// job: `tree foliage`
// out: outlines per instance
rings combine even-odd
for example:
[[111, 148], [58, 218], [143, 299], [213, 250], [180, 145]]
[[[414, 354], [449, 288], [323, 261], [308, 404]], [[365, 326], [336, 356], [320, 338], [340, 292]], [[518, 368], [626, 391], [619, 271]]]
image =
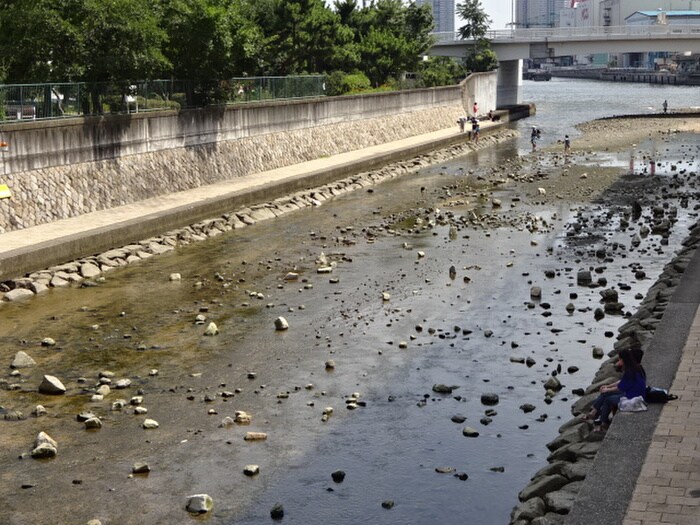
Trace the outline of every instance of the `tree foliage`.
[[479, 72], [491, 71], [498, 68], [498, 61], [495, 53], [492, 49], [489, 41], [486, 36], [491, 20], [482, 7], [480, 0], [464, 0], [464, 2], [457, 5], [456, 14], [466, 23], [458, 29], [458, 33], [461, 39], [470, 39], [474, 40], [474, 45], [465, 57], [465, 65], [470, 71]]
[[369, 78], [373, 86], [380, 86], [407, 71], [418, 71], [423, 56], [432, 44], [433, 19], [430, 7], [400, 0], [335, 0], [331, 6], [324, 0], [113, 0], [0, 0], [0, 71], [7, 81], [12, 83], [83, 81], [94, 83], [105, 81], [125, 84], [145, 78], [171, 78], [192, 80], [203, 91], [214, 97], [222, 79], [240, 76], [343, 72]]

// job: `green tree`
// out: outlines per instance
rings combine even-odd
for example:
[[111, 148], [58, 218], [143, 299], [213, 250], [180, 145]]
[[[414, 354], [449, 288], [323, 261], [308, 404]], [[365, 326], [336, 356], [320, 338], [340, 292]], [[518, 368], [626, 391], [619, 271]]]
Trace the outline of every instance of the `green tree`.
[[470, 39], [479, 40], [484, 38], [489, 28], [491, 20], [482, 7], [480, 0], [464, 0], [464, 2], [456, 5], [456, 12], [459, 18], [466, 23], [458, 29], [458, 33], [461, 39]]
[[160, 25], [159, 12], [146, 2], [139, 0], [84, 0], [80, 5], [81, 60], [84, 70], [83, 76], [86, 81], [131, 81], [148, 78], [170, 68], [170, 64], [162, 52], [167, 35]]
[[432, 57], [421, 63], [418, 72], [420, 75], [420, 85], [427, 87], [450, 85], [458, 83], [466, 77], [466, 70], [465, 65], [455, 58], [449, 57]]
[[474, 40], [474, 45], [465, 57], [465, 65], [469, 70], [477, 72], [490, 71], [498, 68], [498, 61], [496, 55], [492, 49], [489, 41], [486, 36], [491, 20], [483, 9], [480, 0], [466, 0], [458, 5], [456, 10], [458, 17], [466, 23], [458, 29], [458, 33], [461, 39], [470, 39]]
[[345, 47], [352, 43], [352, 31], [341, 23], [339, 15], [326, 6], [323, 0], [263, 0], [254, 6], [256, 24], [260, 26], [265, 37], [262, 59], [267, 73], [284, 75], [303, 73], [317, 73], [337, 69], [339, 62], [357, 62], [359, 58], [354, 49]]
[[205, 100], [220, 100], [226, 96], [225, 90], [228, 86], [223, 81], [233, 76], [238, 76], [256, 72], [258, 66], [257, 60], [263, 41], [261, 30], [251, 20], [251, 13], [247, 5], [231, 0], [170, 0], [164, 3], [163, 26], [170, 39], [165, 47], [165, 55], [172, 64], [171, 74], [176, 78], [191, 80], [195, 83], [198, 98]]
[[413, 71], [417, 69], [423, 55], [433, 43], [431, 32], [434, 24], [430, 7], [426, 5], [418, 6], [413, 0], [407, 7], [399, 0], [378, 0], [369, 7], [361, 9], [354, 19], [356, 39], [360, 49], [362, 68], [375, 87], [385, 83], [392, 77], [407, 71]]
[[75, 16], [80, 3], [76, 0], [15, 0], [0, 2], [0, 65], [6, 72], [8, 82], [21, 83], [76, 80], [80, 78], [84, 70], [80, 56], [83, 48], [79, 22]]

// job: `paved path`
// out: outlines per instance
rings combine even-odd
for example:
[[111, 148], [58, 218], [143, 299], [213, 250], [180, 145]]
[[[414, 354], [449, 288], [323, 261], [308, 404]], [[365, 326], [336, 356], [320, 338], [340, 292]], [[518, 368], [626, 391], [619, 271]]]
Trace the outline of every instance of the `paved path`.
[[700, 310], [694, 317], [671, 390], [679, 399], [664, 405], [622, 525], [700, 525]]

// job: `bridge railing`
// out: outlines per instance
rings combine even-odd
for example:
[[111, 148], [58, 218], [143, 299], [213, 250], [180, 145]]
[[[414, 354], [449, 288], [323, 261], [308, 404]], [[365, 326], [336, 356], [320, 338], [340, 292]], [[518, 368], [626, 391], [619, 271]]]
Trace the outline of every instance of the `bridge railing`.
[[[486, 33], [485, 37], [492, 42], [540, 42], [544, 40], [598, 40], [648, 37], [652, 38], [677, 37], [687, 37], [698, 38], [700, 34], [700, 25], [653, 24], [655, 25], [596, 26], [584, 27], [532, 28], [518, 28], [499, 30], [490, 30]], [[457, 41], [461, 41], [457, 32], [435, 32], [434, 36], [437, 44], [447, 44]]]

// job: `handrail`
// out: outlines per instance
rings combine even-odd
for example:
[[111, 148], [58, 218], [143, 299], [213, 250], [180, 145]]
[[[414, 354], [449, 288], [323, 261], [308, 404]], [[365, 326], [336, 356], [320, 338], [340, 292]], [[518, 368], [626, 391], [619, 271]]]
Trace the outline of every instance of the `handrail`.
[[[544, 28], [518, 28], [487, 31], [485, 38], [493, 43], [524, 42], [536, 42], [558, 40], [606, 40], [610, 39], [662, 37], [673, 36], [674, 38], [683, 37], [700, 38], [700, 25], [653, 24], [652, 25], [601, 26]], [[457, 32], [435, 32], [434, 36], [437, 44], [447, 44], [455, 42], [469, 43], [474, 40], [461, 40]]]

